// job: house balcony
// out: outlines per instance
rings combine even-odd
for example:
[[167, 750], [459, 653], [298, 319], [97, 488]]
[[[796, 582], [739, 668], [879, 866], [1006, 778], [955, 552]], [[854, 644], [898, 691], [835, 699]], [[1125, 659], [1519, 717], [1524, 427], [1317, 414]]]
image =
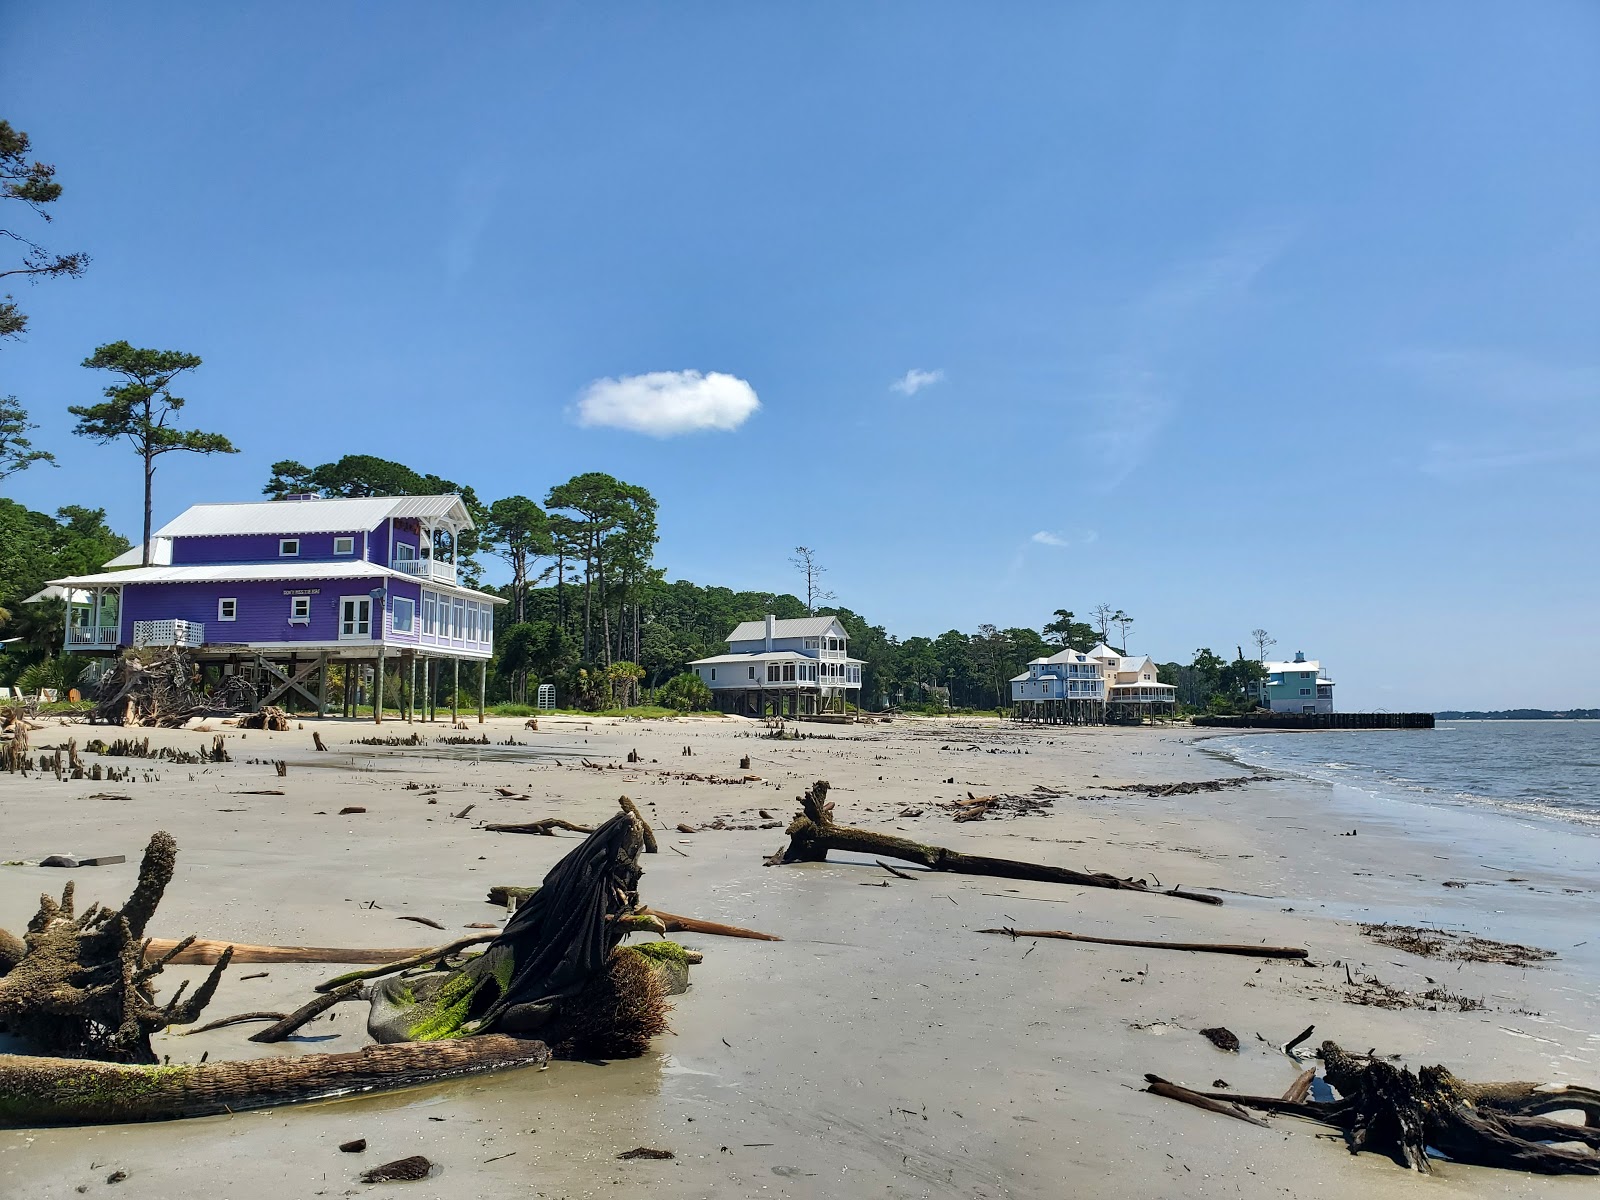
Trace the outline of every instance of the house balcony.
[[205, 645], [205, 627], [203, 623], [178, 619], [157, 621], [134, 621], [133, 626], [133, 643], [135, 647], [168, 647], [191, 648]]
[[119, 630], [117, 626], [103, 626], [97, 629], [89, 626], [69, 626], [66, 635], [66, 647], [71, 648], [113, 647], [118, 644]]
[[391, 558], [390, 569], [422, 579], [431, 579], [453, 584], [457, 583], [457, 568], [454, 563], [428, 558], [413, 558]]

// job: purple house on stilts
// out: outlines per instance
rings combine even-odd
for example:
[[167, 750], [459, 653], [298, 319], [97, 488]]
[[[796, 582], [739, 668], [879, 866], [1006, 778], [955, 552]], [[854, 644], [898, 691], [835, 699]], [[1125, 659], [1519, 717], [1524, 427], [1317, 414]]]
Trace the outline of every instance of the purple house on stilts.
[[277, 703], [292, 690], [326, 713], [329, 666], [344, 666], [347, 686], [353, 669], [374, 668], [372, 702], [380, 715], [385, 667], [398, 664], [404, 699], [437, 695], [441, 666], [449, 665], [457, 692], [462, 661], [477, 664], [480, 721], [487, 665], [493, 650], [493, 609], [506, 601], [460, 584], [456, 552], [459, 536], [474, 525], [460, 497], [443, 495], [341, 499], [294, 496], [275, 501], [196, 505], [154, 533], [150, 566], [114, 569], [142, 557], [137, 550], [115, 559], [101, 573], [52, 581], [71, 595], [65, 649], [114, 654], [140, 647], [183, 647], [200, 667], [247, 678], [260, 705]]

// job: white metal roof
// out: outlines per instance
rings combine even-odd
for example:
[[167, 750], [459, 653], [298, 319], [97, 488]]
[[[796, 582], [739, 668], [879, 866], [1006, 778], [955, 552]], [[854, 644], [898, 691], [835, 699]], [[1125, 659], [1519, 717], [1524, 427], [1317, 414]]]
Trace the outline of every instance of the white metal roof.
[[414, 576], [374, 563], [359, 561], [303, 561], [253, 564], [209, 564], [139, 567], [49, 581], [54, 585], [76, 588], [115, 586], [134, 584], [263, 582], [292, 580], [397, 579], [463, 592], [496, 604], [508, 603], [504, 599], [472, 589], [435, 580], [419, 580]]
[[1089, 656], [1083, 652], [1077, 651], [1069, 647], [1060, 651], [1046, 659], [1035, 661], [1042, 661], [1050, 663], [1068, 663], [1089, 661]]
[[1320, 673], [1320, 662], [1316, 660], [1305, 660], [1297, 662], [1271, 662], [1263, 664], [1265, 670], [1270, 673], [1277, 673], [1293, 671], [1302, 672]]
[[390, 517], [445, 518], [467, 529], [473, 526], [461, 497], [452, 495], [425, 496], [263, 501], [194, 505], [155, 532], [155, 537], [164, 538], [251, 534], [295, 534], [332, 533], [371, 530]]
[[51, 584], [20, 602], [26, 604], [40, 603], [51, 600], [59, 600], [75, 604], [87, 603], [91, 598], [90, 593], [79, 589], [70, 589]]
[[[835, 616], [824, 615], [806, 618], [774, 620], [773, 638], [810, 637], [828, 635], [837, 625], [840, 636], [846, 632]], [[766, 637], [764, 620], [742, 622], [725, 639], [730, 642], [762, 640]]]
[[[142, 565], [142, 547], [137, 545], [104, 563], [101, 570], [113, 570], [130, 567], [138, 567]], [[151, 565], [169, 565], [172, 560], [172, 543], [170, 538], [152, 536], [151, 542]]]

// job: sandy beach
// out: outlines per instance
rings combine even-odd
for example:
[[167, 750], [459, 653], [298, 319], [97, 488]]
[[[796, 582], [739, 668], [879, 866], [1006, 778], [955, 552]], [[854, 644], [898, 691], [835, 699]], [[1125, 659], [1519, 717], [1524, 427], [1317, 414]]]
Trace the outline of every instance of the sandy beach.
[[[483, 832], [479, 822], [604, 819], [626, 792], [654, 822], [663, 847], [645, 861], [644, 900], [670, 911], [774, 932], [780, 943], [678, 935], [705, 956], [654, 1052], [638, 1060], [552, 1066], [383, 1095], [158, 1125], [0, 1131], [0, 1194], [13, 1200], [84, 1195], [253, 1199], [364, 1194], [427, 1197], [755, 1196], [848, 1197], [1225, 1196], [1590, 1195], [1593, 1180], [1537, 1178], [1442, 1163], [1428, 1182], [1283, 1117], [1264, 1131], [1140, 1092], [1146, 1070], [1196, 1087], [1278, 1094], [1299, 1070], [1277, 1047], [1308, 1025], [1350, 1048], [1400, 1054], [1410, 1066], [1442, 1061], [1467, 1078], [1600, 1082], [1594, 838], [1553, 823], [1384, 801], [1296, 778], [1167, 796], [1115, 790], [1116, 785], [1233, 778], [1247, 770], [1208, 752], [1200, 730], [1021, 728], [982, 720], [905, 720], [855, 727], [802, 724], [803, 741], [772, 741], [761, 724], [734, 718], [618, 722], [547, 717], [535, 733], [511, 718], [468, 727], [515, 746], [440, 746], [450, 727], [312, 720], [286, 734], [225, 732], [233, 763], [190, 767], [116, 759], [159, 778], [115, 784], [0, 775], [0, 857], [33, 863], [50, 854], [126, 854], [126, 865], [69, 870], [0, 866], [0, 926], [20, 933], [44, 892], [75, 879], [80, 902], [124, 899], [148, 836], [170, 830], [182, 851], [153, 933], [258, 943], [381, 946], [427, 945], [507, 914], [485, 900], [491, 884], [534, 884], [576, 840]], [[1217, 908], [1163, 896], [922, 872], [904, 881], [865, 859], [772, 868], [761, 860], [786, 842], [782, 827], [676, 832], [676, 825], [787, 823], [802, 789], [828, 779], [839, 820], [967, 850], [1139, 877], [1223, 896]], [[351, 1049], [366, 1044], [363, 1005], [314, 1022], [284, 1048], [250, 1044], [251, 1025], [155, 1040], [173, 1062]], [[1427, 923], [1558, 952], [1542, 966], [1439, 962], [1373, 943], [1360, 922]], [[990, 926], [1060, 929], [1101, 936], [1306, 946], [1309, 964], [980, 935]], [[296, 1007], [336, 966], [234, 966], [207, 1014]], [[1346, 970], [1410, 992], [1439, 987], [1484, 1003], [1470, 1012], [1349, 1004]], [[1042, 786], [1060, 793], [1041, 813], [957, 824], [942, 806], [970, 793], [1034, 794]], [[360, 1185], [362, 1168], [414, 1153], [442, 1166], [436, 1178], [406, 1184]], [[212, 732], [152, 731], [152, 744], [198, 749]], [[105, 732], [53, 725], [33, 737], [37, 748]], [[366, 747], [353, 739], [416, 731], [423, 747]], [[1224, 1053], [1198, 1033], [1215, 1025], [1235, 1031], [1242, 1048]], [[616, 1161], [638, 1145], [672, 1149], [672, 1161]], [[712, 784], [685, 774], [738, 778], [746, 754], [757, 781]], [[370, 1143], [359, 1157], [336, 1149], [357, 1136]], [[164, 988], [205, 968], [170, 968]], [[437, 920], [444, 934], [397, 917]]]

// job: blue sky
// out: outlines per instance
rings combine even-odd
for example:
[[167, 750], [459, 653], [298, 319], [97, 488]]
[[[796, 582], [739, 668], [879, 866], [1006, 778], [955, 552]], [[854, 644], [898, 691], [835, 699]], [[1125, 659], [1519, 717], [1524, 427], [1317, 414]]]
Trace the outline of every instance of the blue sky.
[[660, 561], [674, 578], [792, 590], [791, 547], [815, 546], [842, 601], [901, 635], [1027, 624], [1104, 600], [1135, 614], [1132, 649], [1184, 661], [1202, 644], [1227, 654], [1257, 625], [1329, 665], [1345, 708], [1600, 704], [1600, 579], [1595, 538], [1600, 411], [1600, 7], [1553, 4], [544, 5], [7, 5], [3, 111], [59, 169], [67, 191], [48, 241], [95, 256], [85, 278], [19, 290], [33, 320], [26, 342], [0, 349], [0, 387], [26, 401], [63, 466], [13, 478], [7, 494], [42, 509], [70, 500], [105, 506], [125, 533], [138, 532], [135, 458], [69, 437], [65, 405], [94, 399], [98, 382], [76, 363], [105, 340], [191, 350], [207, 361], [186, 389], [194, 424], [233, 436], [241, 456], [166, 460], [157, 478], [157, 521], [196, 501], [253, 498], [274, 460], [374, 453], [473, 484], [486, 500], [600, 469], [648, 486], [662, 501]]

